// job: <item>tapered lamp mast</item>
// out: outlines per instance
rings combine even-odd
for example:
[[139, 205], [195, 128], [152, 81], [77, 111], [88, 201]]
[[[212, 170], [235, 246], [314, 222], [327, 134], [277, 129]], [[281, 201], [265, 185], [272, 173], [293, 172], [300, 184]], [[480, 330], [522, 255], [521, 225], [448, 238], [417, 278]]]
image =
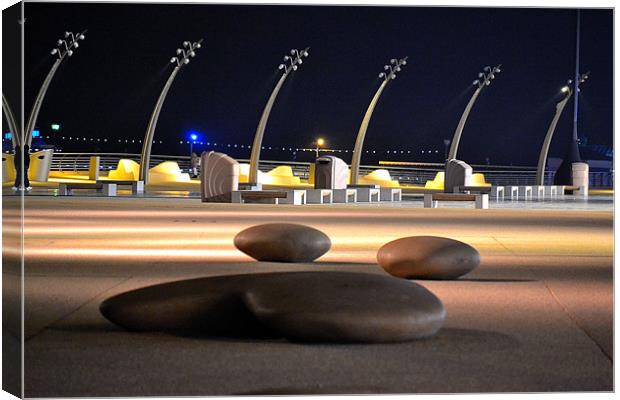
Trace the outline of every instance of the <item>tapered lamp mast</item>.
[[401, 67], [407, 64], [407, 57], [399, 59], [392, 58], [388, 64], [384, 65], [384, 71], [379, 74], [379, 78], [383, 80], [372, 99], [367, 109], [357, 134], [356, 140], [352, 156], [350, 182], [351, 185], [357, 185], [359, 180], [359, 169], [361, 160], [361, 156], [366, 133], [375, 107], [381, 95], [388, 83], [396, 78], [397, 72], [401, 71]]
[[279, 65], [278, 69], [282, 70], [283, 73], [273, 90], [269, 98], [261, 115], [255, 134], [251, 151], [248, 184], [250, 186], [255, 186], [258, 182], [258, 168], [263, 139], [268, 119], [275, 100], [283, 84], [290, 73], [297, 70], [299, 65], [303, 63], [303, 58], [308, 57], [308, 47], [303, 50], [291, 49], [290, 55], [284, 56], [283, 63]]

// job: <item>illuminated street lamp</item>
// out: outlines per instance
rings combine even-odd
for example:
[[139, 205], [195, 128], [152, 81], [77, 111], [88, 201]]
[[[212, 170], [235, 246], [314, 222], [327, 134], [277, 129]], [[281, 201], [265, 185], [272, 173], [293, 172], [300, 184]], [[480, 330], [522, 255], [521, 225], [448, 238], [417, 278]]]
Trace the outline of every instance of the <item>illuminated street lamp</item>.
[[398, 60], [394, 58], [390, 60], [388, 64], [384, 65], [384, 71], [379, 74], [378, 77], [383, 80], [371, 101], [367, 109], [359, 129], [352, 156], [351, 169], [351, 173], [350, 184], [355, 185], [358, 183], [360, 162], [363, 145], [367, 129], [373, 112], [377, 102], [387, 84], [396, 78], [396, 73], [401, 71], [401, 67], [407, 64], [407, 57]]
[[170, 63], [176, 64], [162, 90], [156, 103], [148, 124], [143, 143], [140, 162], [140, 171], [139, 180], [144, 181], [145, 186], [148, 182], [148, 176], [151, 152], [152, 144], [157, 123], [160, 112], [168, 92], [177, 74], [181, 68], [189, 63], [191, 58], [195, 57], [197, 49], [201, 48], [202, 38], [198, 41], [192, 43], [188, 41], [183, 41], [183, 47], [176, 50], [176, 56], [171, 58]]
[[561, 88], [561, 92], [564, 94], [564, 98], [556, 104], [556, 112], [550, 124], [540, 152], [537, 169], [536, 182], [537, 185], [544, 185], [544, 174], [546, 166], [546, 162], [551, 141], [558, 121], [566, 105], [573, 93], [575, 87], [576, 87], [579, 92], [579, 85], [589, 78], [589, 72], [580, 75], [575, 86], [571, 86], [573, 84], [573, 80], [568, 80], [567, 85]]
[[491, 81], [495, 78], [496, 74], [501, 73], [501, 64], [494, 67], [487, 66], [478, 74], [478, 78], [471, 84], [477, 87], [462, 115], [453, 137], [449, 153], [447, 159], [449, 160], [457, 158], [458, 147], [465, 123], [472, 108], [476, 100], [480, 93], [485, 87], [490, 85]]
[[316, 153], [316, 157], [318, 158], [319, 157], [320, 147], [324, 146], [325, 142], [326, 141], [322, 138], [318, 138], [315, 143], [316, 147], [315, 149]]
[[54, 75], [58, 68], [66, 57], [71, 57], [75, 49], [79, 47], [79, 41], [85, 39], [86, 30], [78, 34], [67, 31], [64, 35], [64, 39], [58, 39], [56, 47], [52, 49], [50, 53], [58, 57], [52, 66], [40, 89], [33, 105], [26, 127], [26, 135], [24, 142], [30, 146], [32, 141], [32, 135], [41, 106], [49, 86]]
[[299, 65], [303, 63], [303, 58], [308, 57], [308, 47], [303, 50], [292, 49], [289, 55], [284, 56], [283, 63], [279, 65], [278, 69], [284, 72], [283, 73], [273, 90], [264, 109], [257, 127], [251, 150], [250, 164], [249, 171], [248, 186], [255, 186], [258, 182], [258, 167], [262, 142], [269, 115], [278, 93], [284, 82], [290, 73], [297, 70]]

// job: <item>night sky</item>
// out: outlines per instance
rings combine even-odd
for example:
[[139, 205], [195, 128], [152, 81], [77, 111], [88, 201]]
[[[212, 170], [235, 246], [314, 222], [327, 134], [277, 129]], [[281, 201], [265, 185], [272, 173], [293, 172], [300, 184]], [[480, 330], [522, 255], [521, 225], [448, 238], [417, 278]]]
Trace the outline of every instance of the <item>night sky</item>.
[[[80, 144], [58, 141], [65, 151], [123, 151], [139, 153], [150, 113], [172, 67], [169, 61], [183, 41], [204, 38], [203, 47], [177, 77], [159, 118], [153, 154], [188, 154], [188, 146], [179, 144], [191, 129], [201, 133], [203, 142], [250, 146], [263, 107], [280, 73], [276, 68], [289, 49], [310, 46], [310, 55], [298, 71], [288, 78], [276, 102], [268, 124], [263, 145], [281, 149], [263, 153], [263, 159], [292, 159], [288, 148], [309, 147], [317, 136], [325, 137], [329, 147], [351, 150], [364, 112], [380, 82], [377, 76], [388, 59], [409, 56], [409, 63], [384, 92], [372, 118], [364, 147], [381, 155], [363, 155], [362, 164], [382, 160], [443, 162], [443, 139], [451, 137], [473, 89], [471, 84], [483, 66], [502, 63], [502, 73], [482, 92], [466, 124], [458, 157], [472, 164], [485, 163], [487, 156], [492, 164], [534, 165], [563, 84], [574, 75], [576, 11], [572, 9], [519, 9], [317, 6], [267, 6], [26, 3], [25, 104], [28, 111], [39, 87], [55, 58], [48, 53], [65, 30], [88, 30], [86, 39], [56, 74], [37, 121], [43, 135], [50, 133], [49, 125], [56, 121], [63, 126], [59, 136], [88, 138]], [[580, 94], [579, 134], [591, 144], [613, 145], [613, 15], [611, 10], [581, 10], [581, 71], [591, 73]], [[549, 156], [563, 156], [572, 132], [572, 99], [560, 120]], [[249, 149], [217, 147], [235, 157], [249, 157]], [[309, 160], [312, 156], [297, 154], [297, 160]], [[339, 155], [348, 162], [350, 153]]]

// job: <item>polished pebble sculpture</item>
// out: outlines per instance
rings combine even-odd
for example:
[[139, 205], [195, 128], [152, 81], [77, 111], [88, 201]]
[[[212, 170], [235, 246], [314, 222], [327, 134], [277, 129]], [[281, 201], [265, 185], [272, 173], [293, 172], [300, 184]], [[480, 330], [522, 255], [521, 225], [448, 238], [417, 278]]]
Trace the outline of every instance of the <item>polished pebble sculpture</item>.
[[468, 244], [448, 238], [429, 236], [413, 236], [398, 239], [387, 243], [378, 250], [377, 259], [379, 265], [392, 276], [408, 279], [429, 279], [446, 280], [455, 279], [472, 271], [480, 265], [480, 256], [477, 250]]
[[238, 275], [185, 280], [147, 287], [116, 295], [104, 301], [100, 307], [101, 312], [108, 320], [129, 331], [158, 332], [196, 336], [259, 337], [285, 338], [296, 342], [379, 343], [408, 341], [432, 336], [441, 328], [445, 317], [444, 304], [432, 293], [419, 284], [377, 274], [323, 271], [319, 272], [286, 272]]
[[331, 248], [331, 242], [329, 237], [319, 230], [304, 225], [287, 223], [270, 223], [253, 226], [242, 231], [235, 236], [234, 245], [241, 251], [258, 261], [281, 262], [311, 262], [323, 255]]

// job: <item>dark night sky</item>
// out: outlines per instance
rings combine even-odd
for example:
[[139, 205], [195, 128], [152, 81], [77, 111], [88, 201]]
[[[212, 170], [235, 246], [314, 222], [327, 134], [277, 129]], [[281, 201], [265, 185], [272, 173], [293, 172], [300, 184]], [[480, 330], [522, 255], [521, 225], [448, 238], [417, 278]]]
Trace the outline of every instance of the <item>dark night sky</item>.
[[[28, 110], [54, 58], [48, 53], [64, 31], [88, 29], [86, 40], [57, 73], [41, 111], [38, 124], [45, 135], [51, 122], [61, 122], [66, 137], [109, 138], [108, 146], [85, 143], [81, 151], [139, 151], [139, 144], [118, 146], [117, 138], [142, 139], [152, 108], [172, 66], [168, 62], [182, 41], [204, 38], [204, 46], [178, 76], [165, 103], [157, 129], [154, 154], [186, 154], [187, 146], [178, 145], [187, 130], [196, 129], [210, 142], [250, 145], [263, 107], [278, 76], [277, 66], [289, 49], [311, 46], [309, 59], [286, 81], [271, 115], [263, 144], [268, 146], [307, 147], [318, 135], [325, 137], [332, 148], [351, 149], [365, 109], [380, 82], [377, 77], [387, 59], [409, 55], [409, 63], [385, 91], [375, 111], [364, 147], [384, 152], [380, 159], [442, 162], [444, 138], [450, 138], [472, 91], [471, 83], [484, 65], [504, 64], [500, 76], [480, 95], [465, 128], [458, 157], [470, 163], [482, 163], [487, 156], [493, 164], [536, 165], [538, 152], [565, 81], [574, 75], [576, 11], [569, 9], [515, 9], [386, 7], [94, 4], [26, 3], [26, 106]], [[584, 84], [580, 97], [579, 132], [591, 143], [613, 145], [613, 15], [611, 10], [582, 10], [581, 69], [591, 71], [591, 79]], [[549, 156], [563, 156], [572, 128], [572, 105], [568, 106], [560, 120]], [[290, 158], [289, 152], [271, 152], [262, 158]], [[249, 157], [249, 150], [229, 151], [235, 157]], [[385, 155], [385, 150], [405, 150], [405, 155]], [[420, 151], [430, 149], [440, 151], [430, 157]], [[373, 157], [363, 157], [363, 162], [373, 162]]]

